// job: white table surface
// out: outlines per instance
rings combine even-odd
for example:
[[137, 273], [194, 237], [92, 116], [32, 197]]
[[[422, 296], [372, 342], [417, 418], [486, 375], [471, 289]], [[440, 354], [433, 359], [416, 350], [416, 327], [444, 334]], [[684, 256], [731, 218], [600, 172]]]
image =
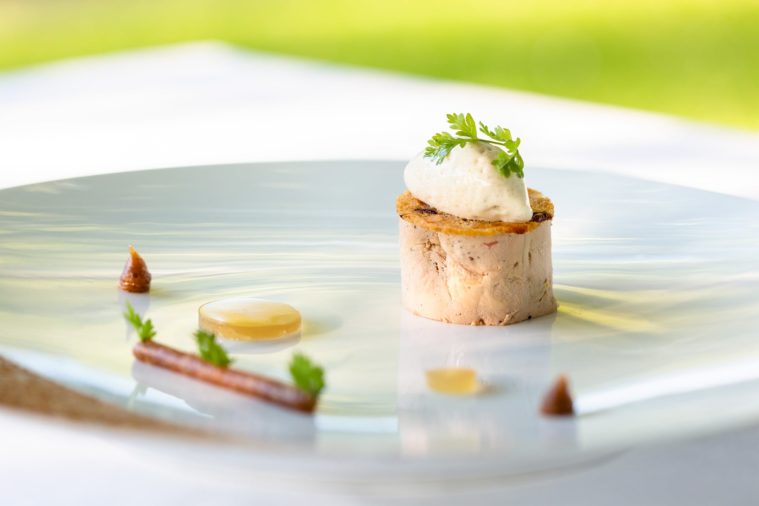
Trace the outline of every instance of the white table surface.
[[[331, 159], [407, 159], [423, 148], [429, 133], [444, 129], [444, 112], [469, 111], [486, 122], [501, 123], [523, 138], [523, 153], [529, 167], [575, 168], [622, 173], [755, 199], [759, 198], [759, 134], [696, 124], [664, 116], [465, 84], [436, 81], [247, 52], [210, 42], [81, 59], [0, 75], [0, 187], [81, 175], [174, 166], [253, 161]], [[392, 490], [385, 487], [332, 485], [294, 488], [283, 478], [249, 476], [244, 482], [145, 462], [140, 448], [162, 446], [170, 454], [177, 444], [104, 429], [70, 425], [0, 409], [0, 499], [2, 504], [205, 503], [204, 498], [235, 505], [257, 501], [262, 504], [386, 504], [391, 498], [402, 504], [512, 503], [517, 504], [754, 504], [759, 496], [755, 473], [759, 463], [759, 427], [637, 449], [598, 466], [540, 480], [452, 487], [428, 486]]]

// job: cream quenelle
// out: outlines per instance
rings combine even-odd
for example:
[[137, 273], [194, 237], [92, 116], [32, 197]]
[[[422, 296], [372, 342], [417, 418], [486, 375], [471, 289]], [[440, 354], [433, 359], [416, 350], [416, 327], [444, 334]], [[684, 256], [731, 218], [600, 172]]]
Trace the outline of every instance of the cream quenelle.
[[407, 164], [404, 173], [405, 183], [408, 189], [416, 198], [441, 211], [463, 218], [487, 221], [522, 222], [529, 222], [533, 215], [524, 179], [513, 175], [505, 177], [492, 165], [501, 150], [496, 146], [482, 142], [473, 142], [454, 148], [440, 165], [420, 153]]

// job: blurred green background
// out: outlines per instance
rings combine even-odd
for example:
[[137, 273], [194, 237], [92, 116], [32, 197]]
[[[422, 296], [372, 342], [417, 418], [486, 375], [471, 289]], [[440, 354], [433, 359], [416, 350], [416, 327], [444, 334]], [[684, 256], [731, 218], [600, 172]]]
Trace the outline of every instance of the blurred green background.
[[465, 0], [458, 1], [408, 0], [359, 1], [355, 0], [0, 0], [0, 69], [9, 69], [69, 57], [199, 39], [217, 39], [254, 49], [504, 87], [646, 109], [751, 129], [759, 129], [759, 0], [685, 0], [589, 1], [535, 0], [531, 1]]

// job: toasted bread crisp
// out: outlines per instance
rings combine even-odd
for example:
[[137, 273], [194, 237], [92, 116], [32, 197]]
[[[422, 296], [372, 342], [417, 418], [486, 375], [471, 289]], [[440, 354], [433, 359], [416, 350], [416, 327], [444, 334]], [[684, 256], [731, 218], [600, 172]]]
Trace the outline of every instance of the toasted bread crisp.
[[412, 224], [431, 231], [452, 235], [471, 236], [493, 236], [503, 234], [523, 234], [531, 231], [538, 227], [541, 222], [552, 219], [554, 214], [554, 207], [550, 199], [536, 190], [528, 189], [530, 204], [533, 211], [533, 216], [531, 222], [521, 223], [512, 223], [508, 222], [472, 220], [459, 217], [439, 211], [414, 197], [410, 192], [406, 191], [397, 198], [396, 209], [399, 216], [404, 220]]

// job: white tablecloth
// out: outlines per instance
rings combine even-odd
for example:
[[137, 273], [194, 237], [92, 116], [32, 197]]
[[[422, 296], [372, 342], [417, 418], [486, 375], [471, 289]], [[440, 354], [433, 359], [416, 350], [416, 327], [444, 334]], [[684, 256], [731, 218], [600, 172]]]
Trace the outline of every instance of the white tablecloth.
[[[446, 128], [443, 113], [469, 111], [486, 122], [503, 124], [524, 139], [522, 151], [529, 170], [550, 167], [609, 171], [759, 199], [759, 134], [692, 123], [664, 116], [471, 85], [437, 81], [246, 52], [215, 43], [198, 43], [71, 61], [0, 75], [0, 188], [56, 178], [159, 167], [249, 161], [333, 159], [407, 159], [422, 149], [429, 134]], [[343, 488], [295, 489], [254, 476], [244, 483], [210, 475], [198, 476], [180, 469], [161, 469], [140, 460], [139, 446], [165, 444], [152, 439], [48, 421], [0, 409], [0, 504], [205, 503], [205, 499], [227, 504], [367, 504], [386, 504], [389, 495], [406, 504], [512, 503], [517, 504], [753, 504], [759, 494], [754, 475], [759, 463], [759, 427], [719, 435], [635, 450], [603, 465], [548, 479], [483, 487], [395, 490]]]

